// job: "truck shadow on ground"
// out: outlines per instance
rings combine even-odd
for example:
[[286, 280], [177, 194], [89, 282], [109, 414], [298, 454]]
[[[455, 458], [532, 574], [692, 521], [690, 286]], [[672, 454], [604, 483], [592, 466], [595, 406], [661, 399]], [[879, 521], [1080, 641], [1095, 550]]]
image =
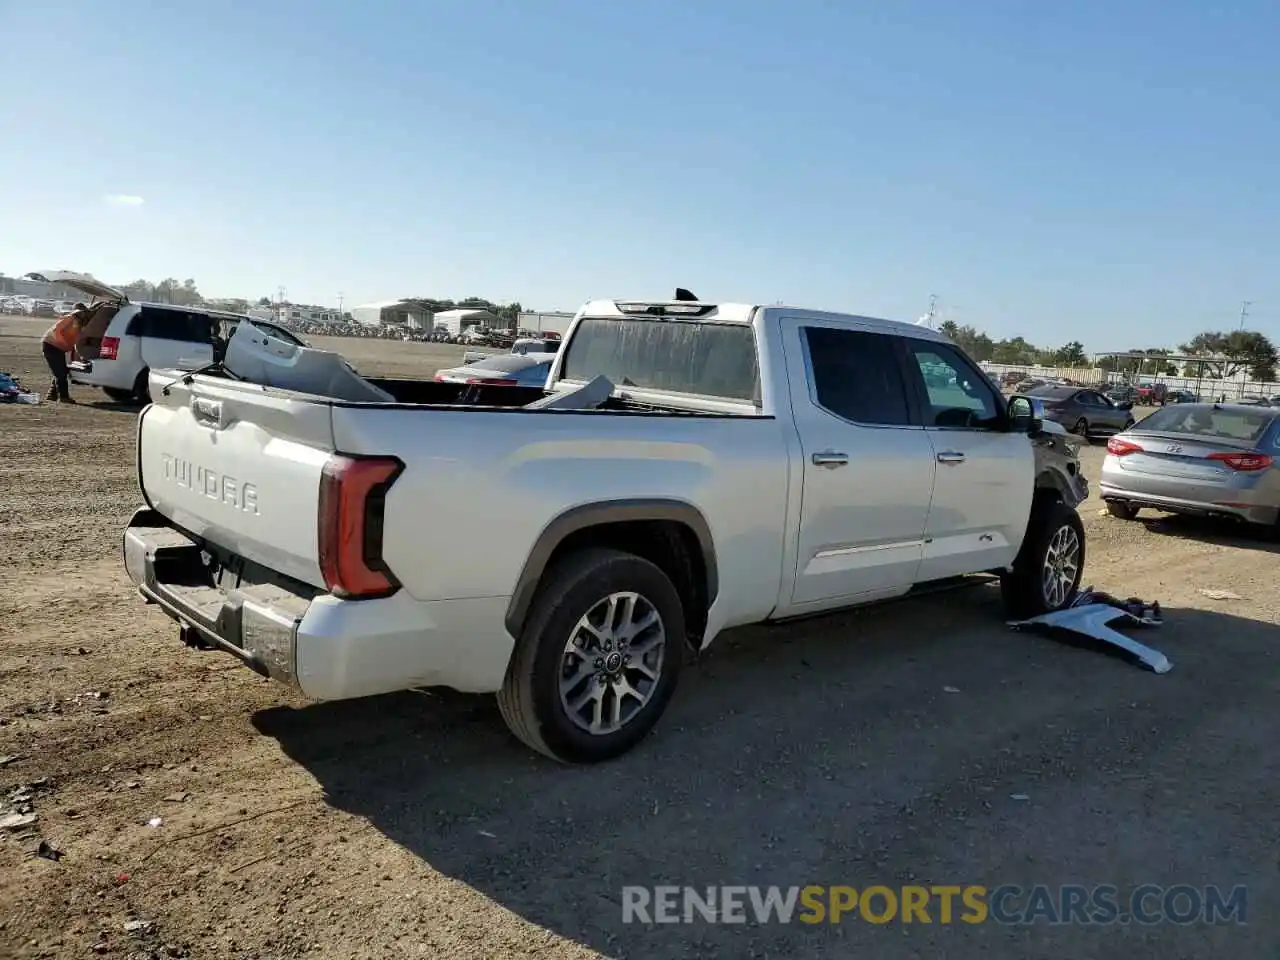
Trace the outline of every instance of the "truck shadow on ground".
[[1232, 521], [1180, 515], [1163, 515], [1156, 517], [1141, 517], [1139, 521], [1153, 534], [1231, 547], [1280, 554], [1280, 528], [1273, 532], [1262, 528], [1254, 529]]
[[135, 402], [120, 402], [102, 398], [87, 400], [77, 398], [79, 405], [91, 409], [114, 413], [130, 414], [136, 417], [142, 412], [143, 406]]
[[[846, 956], [868, 948], [877, 956], [979, 957], [1003, 947], [1023, 955], [1133, 956], [1135, 937], [1099, 939], [1096, 929], [1056, 929], [1052, 951], [1029, 931], [988, 926], [712, 925], [628, 926], [621, 919], [625, 885], [998, 883], [1147, 882], [1154, 862], [1240, 878], [1239, 843], [1270, 849], [1267, 825], [1280, 794], [1280, 751], [1256, 717], [1280, 688], [1268, 623], [1192, 609], [1169, 609], [1165, 626], [1146, 635], [1175, 662], [1174, 671], [1160, 677], [1113, 658], [1004, 628], [994, 589], [978, 587], [913, 603], [726, 635], [704, 661], [689, 669], [659, 732], [621, 760], [589, 768], [565, 767], [533, 755], [507, 734], [491, 697], [415, 693], [258, 713], [254, 724], [317, 778], [331, 807], [365, 818], [393, 842], [526, 919], [612, 957]], [[1142, 931], [1140, 953], [1209, 956], [1239, 948], [1240, 929], [1165, 926]], [[1204, 794], [1191, 788], [1170, 803], [1158, 786], [1176, 782], [1213, 784]], [[1231, 842], [1189, 839], [1201, 817]], [[1275, 891], [1274, 864], [1251, 881]], [[1221, 797], [1242, 797], [1229, 813]]]

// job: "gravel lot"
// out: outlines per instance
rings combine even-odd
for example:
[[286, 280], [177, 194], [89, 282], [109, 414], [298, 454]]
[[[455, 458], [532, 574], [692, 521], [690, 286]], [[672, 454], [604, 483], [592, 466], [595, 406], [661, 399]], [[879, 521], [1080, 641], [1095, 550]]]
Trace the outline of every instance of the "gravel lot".
[[[37, 823], [0, 835], [0, 957], [694, 957], [1059, 958], [1269, 958], [1280, 955], [1276, 921], [1280, 742], [1275, 735], [1280, 558], [1274, 545], [1201, 524], [1156, 519], [1128, 524], [1083, 507], [1090, 544], [1086, 583], [1162, 602], [1169, 622], [1154, 638], [1176, 666], [1160, 678], [1109, 657], [1004, 629], [995, 591], [982, 587], [791, 626], [735, 631], [689, 672], [659, 733], [618, 763], [570, 770], [532, 756], [506, 733], [491, 698], [418, 693], [311, 706], [220, 655], [187, 651], [166, 617], [136, 600], [118, 559], [120, 528], [138, 500], [133, 471], [134, 413], [110, 407], [79, 387], [80, 407], [0, 407], [0, 758], [0, 803], [26, 785]], [[1248, 925], [1081, 927], [913, 924], [627, 926], [620, 921], [623, 884], [906, 884], [1247, 884]], [[363, 371], [426, 375], [459, 359], [460, 347], [332, 340]], [[42, 391], [46, 384], [37, 340], [48, 322], [0, 317], [0, 367]], [[1092, 448], [1085, 468], [1095, 487], [1102, 453]], [[41, 838], [63, 854], [58, 861], [33, 855]], [[1204, 590], [1231, 590], [1239, 600], [1208, 600]]]

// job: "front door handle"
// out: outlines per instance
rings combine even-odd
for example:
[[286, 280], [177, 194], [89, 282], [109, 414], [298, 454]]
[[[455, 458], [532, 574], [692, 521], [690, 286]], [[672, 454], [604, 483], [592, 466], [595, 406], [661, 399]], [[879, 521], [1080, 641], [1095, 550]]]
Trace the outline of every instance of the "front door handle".
[[957, 465], [965, 462], [966, 458], [964, 452], [948, 451], [937, 453], [936, 459], [939, 463], [951, 465]]
[[814, 465], [832, 468], [842, 466], [847, 464], [849, 459], [847, 453], [828, 450], [814, 453], [811, 458]]

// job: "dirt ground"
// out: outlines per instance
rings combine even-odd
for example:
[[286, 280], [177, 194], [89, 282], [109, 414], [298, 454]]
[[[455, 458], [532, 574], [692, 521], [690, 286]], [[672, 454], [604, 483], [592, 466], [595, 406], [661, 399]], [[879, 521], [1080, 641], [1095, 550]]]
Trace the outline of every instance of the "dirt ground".
[[[1176, 664], [1161, 677], [1107, 656], [1005, 629], [995, 592], [987, 586], [790, 626], [735, 631], [689, 672], [659, 732], [621, 761], [590, 769], [563, 768], [533, 756], [506, 733], [491, 698], [420, 692], [338, 704], [307, 704], [222, 655], [182, 648], [173, 623], [136, 599], [118, 557], [121, 526], [138, 501], [133, 468], [134, 412], [110, 407], [79, 387], [80, 406], [0, 406], [0, 813], [30, 810], [38, 818], [27, 827], [0, 830], [0, 957], [391, 958], [746, 958], [750, 957], [1271, 958], [1280, 954], [1276, 841], [1280, 804], [1280, 746], [1274, 715], [1280, 681], [1276, 546], [1208, 526], [1157, 518], [1130, 523], [1101, 516], [1095, 499], [1082, 508], [1090, 542], [1086, 583], [1162, 602], [1168, 622], [1152, 639]], [[623, 925], [620, 889], [627, 884], [885, 884], [1247, 885], [1248, 925], [965, 926], [961, 924]], [[459, 348], [334, 340], [362, 371], [428, 375], [458, 358]], [[37, 339], [45, 323], [0, 317], [0, 370], [45, 387]], [[1102, 451], [1091, 448], [1085, 466], [1095, 487]]]

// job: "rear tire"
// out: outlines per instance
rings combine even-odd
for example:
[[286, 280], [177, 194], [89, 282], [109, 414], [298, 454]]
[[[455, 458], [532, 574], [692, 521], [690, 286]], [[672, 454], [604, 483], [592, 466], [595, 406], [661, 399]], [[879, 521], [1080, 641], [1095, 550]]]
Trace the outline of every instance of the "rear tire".
[[497, 704], [510, 730], [529, 747], [564, 763], [596, 763], [628, 752], [654, 728], [676, 690], [686, 639], [685, 619], [680, 597], [667, 575], [653, 563], [634, 555], [611, 549], [588, 549], [565, 557], [546, 573], [517, 642]]
[[1106, 501], [1106, 508], [1109, 514], [1113, 517], [1129, 521], [1136, 520], [1140, 508], [1129, 503], [1121, 501]]
[[1084, 418], [1080, 418], [1076, 423], [1072, 429], [1073, 433], [1084, 438], [1088, 439], [1088, 421]]
[[109, 387], [104, 387], [103, 391], [106, 396], [114, 402], [124, 404], [132, 402], [136, 399], [135, 391]]
[[139, 374], [135, 381], [133, 392], [133, 396], [136, 401], [141, 404], [147, 404], [151, 402], [151, 398], [149, 390], [149, 369], [144, 368]]
[[1131, 418], [1126, 421], [1123, 430], [1127, 431], [1134, 427], [1136, 422], [1134, 419]]
[[1034, 502], [1023, 543], [1010, 571], [1001, 576], [1002, 597], [1008, 615], [1015, 619], [1027, 619], [1065, 608], [1075, 596], [1082, 576], [1085, 558], [1085, 538], [1083, 525], [1077, 511], [1058, 499], [1041, 498]]

